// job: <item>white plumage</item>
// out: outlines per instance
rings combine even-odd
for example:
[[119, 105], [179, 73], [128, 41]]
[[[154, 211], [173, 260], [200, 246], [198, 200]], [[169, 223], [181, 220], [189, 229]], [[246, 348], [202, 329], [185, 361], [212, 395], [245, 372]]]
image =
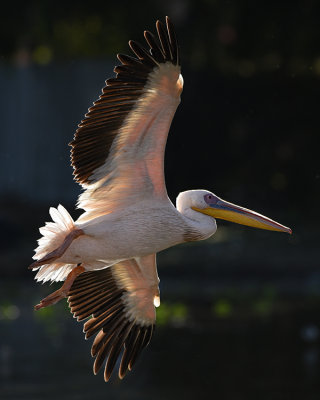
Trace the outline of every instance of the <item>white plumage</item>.
[[[74, 221], [66, 209], [60, 204], [57, 209], [52, 207], [48, 210], [53, 221], [54, 222], [47, 222], [44, 227], [38, 228], [42, 236], [38, 241], [38, 246], [32, 259], [38, 260], [59, 247], [63, 242], [67, 234], [74, 229]], [[64, 281], [74, 266], [74, 264], [67, 264], [56, 261], [49, 264], [45, 264], [40, 268], [35, 277], [36, 280], [45, 282], [50, 281]]]
[[158, 20], [156, 25], [159, 43], [150, 32], [145, 31], [144, 35], [149, 47], [149, 52], [131, 40], [129, 44], [137, 58], [121, 55], [117, 55], [122, 65], [115, 67], [116, 77], [108, 80], [99, 98], [89, 110], [76, 132], [71, 152], [75, 178], [84, 188], [77, 204], [85, 211], [76, 222], [60, 204], [57, 209], [50, 208], [51, 221], [40, 229], [41, 236], [31, 269], [38, 271], [35, 278], [39, 281], [65, 281], [62, 287], [42, 300], [35, 308], [40, 309], [67, 297], [72, 312], [79, 321], [91, 317], [83, 326], [87, 338], [96, 334], [91, 353], [95, 358], [94, 373], [98, 372], [105, 360], [104, 379], [109, 379], [118, 358], [122, 358], [118, 372], [121, 378], [132, 368], [141, 351], [150, 342], [156, 317], [154, 307], [160, 305], [156, 259], [156, 253], [167, 248], [183, 242], [206, 239], [217, 231], [215, 217], [264, 229], [291, 232], [289, 228], [257, 213], [224, 201], [209, 191], [201, 190], [182, 192], [177, 199], [177, 209], [173, 205], [167, 195], [164, 176], [164, 152], [168, 133], [172, 119], [180, 101], [183, 84], [180, 68], [178, 47], [172, 23], [167, 17], [166, 28]]

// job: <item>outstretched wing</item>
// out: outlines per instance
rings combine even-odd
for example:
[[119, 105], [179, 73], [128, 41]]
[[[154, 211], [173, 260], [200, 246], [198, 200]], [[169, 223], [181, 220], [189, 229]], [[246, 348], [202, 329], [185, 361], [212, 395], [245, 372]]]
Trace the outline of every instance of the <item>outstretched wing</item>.
[[148, 344], [152, 336], [156, 317], [155, 312], [155, 305], [159, 305], [159, 299], [158, 279], [154, 254], [137, 260], [133, 259], [124, 261], [102, 270], [82, 273], [75, 281], [69, 293], [68, 302], [74, 316], [79, 321], [83, 320], [92, 316], [84, 325], [84, 330], [86, 339], [96, 334], [91, 350], [91, 354], [95, 359], [93, 369], [96, 375], [105, 361], [104, 376], [105, 381], [109, 380], [118, 358], [120, 357], [119, 378], [123, 378], [128, 370], [131, 370], [140, 353]]
[[166, 197], [163, 162], [166, 140], [173, 116], [179, 103], [183, 85], [183, 80], [180, 72], [178, 46], [172, 23], [167, 16], [165, 26], [158, 20], [156, 24], [159, 42], [150, 32], [145, 31], [144, 35], [149, 47], [149, 52], [136, 42], [130, 40], [129, 45], [137, 58], [121, 54], [117, 56], [123, 65], [115, 67], [116, 77], [108, 80], [99, 98], [89, 110], [76, 132], [74, 139], [71, 143], [71, 155], [75, 178], [86, 190], [79, 198], [78, 206], [86, 211], [79, 219], [83, 221], [112, 212], [116, 209], [139, 200], [142, 196], [155, 195], [159, 198]]

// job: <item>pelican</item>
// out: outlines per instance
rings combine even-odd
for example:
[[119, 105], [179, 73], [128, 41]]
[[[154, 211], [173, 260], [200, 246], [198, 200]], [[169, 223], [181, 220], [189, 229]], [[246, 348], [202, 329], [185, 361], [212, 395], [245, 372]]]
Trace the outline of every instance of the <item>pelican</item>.
[[135, 57], [121, 54], [116, 55], [121, 65], [114, 67], [115, 77], [107, 80], [99, 99], [94, 102], [81, 122], [71, 143], [71, 161], [74, 171], [74, 178], [84, 189], [78, 200], [78, 207], [85, 211], [75, 222], [62, 204], [49, 210], [52, 220], [39, 229], [41, 234], [30, 269], [37, 271], [35, 279], [43, 282], [64, 281], [61, 288], [50, 294], [35, 306], [36, 310], [54, 304], [67, 296], [72, 315], [80, 321], [90, 318], [83, 324], [86, 339], [96, 334], [90, 352], [95, 359], [93, 369], [95, 375], [104, 365], [104, 380], [108, 381], [119, 358], [118, 374], [121, 379], [131, 370], [141, 352], [150, 343], [156, 319], [155, 307], [160, 305], [159, 281], [156, 264], [156, 253], [175, 245], [186, 242], [207, 239], [217, 231], [216, 218], [222, 219], [257, 228], [291, 233], [291, 229], [258, 213], [228, 202], [207, 190], [189, 190], [178, 194], [175, 207], [168, 198], [164, 175], [164, 153], [169, 128], [178, 105], [183, 87], [178, 46], [173, 25], [170, 19], [166, 16], [166, 24], [156, 21], [157, 37], [148, 31], [143, 32], [149, 50], [134, 41], [128, 41]]

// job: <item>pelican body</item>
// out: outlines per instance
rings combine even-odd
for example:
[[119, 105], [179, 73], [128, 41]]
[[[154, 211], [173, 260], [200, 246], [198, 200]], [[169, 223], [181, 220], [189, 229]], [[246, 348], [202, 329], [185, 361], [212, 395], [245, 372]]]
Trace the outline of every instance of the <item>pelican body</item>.
[[[143, 201], [144, 207], [138, 210], [136, 205], [127, 208], [125, 212], [117, 212], [96, 218], [89, 222], [75, 224], [77, 228], [82, 230], [85, 234], [73, 241], [67, 250], [58, 260], [64, 263], [76, 263], [81, 262], [85, 264], [87, 269], [101, 269], [95, 262], [100, 261], [104, 267], [113, 265], [115, 262], [137, 257], [146, 256], [187, 241], [204, 239], [212, 235], [216, 230], [216, 224], [214, 219], [203, 218], [206, 223], [202, 224], [201, 220], [192, 218], [177, 210], [168, 199], [158, 202], [154, 198], [149, 201]], [[193, 211], [195, 215], [197, 218], [197, 212]]]
[[207, 239], [217, 231], [216, 217], [257, 228], [291, 233], [290, 229], [258, 213], [225, 201], [208, 190], [191, 190], [180, 193], [175, 206], [170, 201], [166, 191], [164, 175], [164, 150], [171, 122], [179, 103], [183, 86], [177, 41], [172, 23], [167, 16], [165, 26], [158, 20], [156, 24], [158, 39], [148, 31], [143, 32], [150, 51], [133, 41], [128, 42], [136, 57], [118, 54], [121, 65], [115, 67], [116, 77], [107, 80], [100, 96], [82, 120], [71, 143], [71, 157], [75, 179], [84, 188], [77, 205], [85, 211], [75, 222], [62, 205], [49, 210], [52, 220], [39, 230], [42, 236], [39, 240], [31, 269], [37, 270], [36, 279], [40, 281], [64, 281], [62, 287], [42, 300], [34, 309], [41, 309], [67, 297], [71, 311], [78, 321], [92, 317], [83, 325], [86, 338], [96, 335], [90, 352], [95, 359], [93, 370], [96, 375], [105, 362], [104, 379], [108, 381], [117, 362], [120, 357], [119, 377], [123, 378], [127, 371], [131, 370], [142, 349], [150, 342], [156, 318], [155, 307], [160, 306], [159, 282], [156, 265], [156, 253], [172, 246], [185, 242]]

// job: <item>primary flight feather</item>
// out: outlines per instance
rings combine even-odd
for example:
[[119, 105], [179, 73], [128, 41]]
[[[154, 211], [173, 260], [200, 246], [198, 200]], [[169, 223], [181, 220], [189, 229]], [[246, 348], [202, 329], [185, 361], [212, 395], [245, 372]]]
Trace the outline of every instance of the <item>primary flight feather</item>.
[[41, 309], [67, 297], [72, 314], [80, 321], [92, 317], [83, 325], [86, 338], [96, 335], [90, 352], [95, 359], [94, 368], [95, 375], [104, 365], [104, 379], [108, 382], [119, 356], [121, 360], [118, 373], [121, 379], [132, 368], [142, 350], [150, 342], [156, 319], [155, 307], [160, 306], [159, 282], [156, 265], [156, 253], [179, 243], [205, 239], [214, 234], [217, 228], [215, 218], [220, 218], [259, 228], [292, 233], [290, 229], [260, 214], [225, 201], [207, 190], [192, 190], [178, 194], [176, 209], [167, 196], [164, 175], [164, 154], [167, 137], [171, 122], [180, 100], [183, 84], [180, 67], [179, 50], [172, 22], [166, 17], [166, 27], [158, 20], [156, 24], [157, 37], [145, 30], [144, 35], [149, 49], [145, 50], [140, 44], [130, 40], [129, 45], [135, 56], [117, 54], [121, 65], [115, 67], [116, 77], [107, 80], [100, 96], [82, 120], [71, 143], [71, 157], [75, 180], [83, 186], [84, 191], [79, 197], [78, 206], [85, 211], [75, 222], [61, 205], [49, 209], [52, 220], [39, 230], [42, 236], [39, 240], [31, 269], [37, 270], [36, 279], [40, 281], [64, 281], [62, 287], [42, 300], [34, 309]]

